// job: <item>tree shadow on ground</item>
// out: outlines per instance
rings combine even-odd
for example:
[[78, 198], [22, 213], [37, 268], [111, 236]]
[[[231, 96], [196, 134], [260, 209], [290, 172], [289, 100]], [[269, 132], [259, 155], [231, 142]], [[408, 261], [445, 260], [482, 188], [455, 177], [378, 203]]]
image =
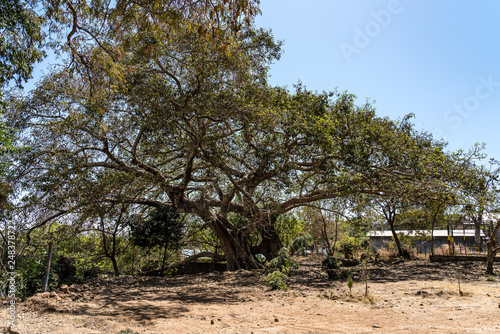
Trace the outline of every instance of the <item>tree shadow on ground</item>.
[[[368, 276], [370, 281], [382, 283], [387, 282], [414, 281], [425, 280], [432, 281], [455, 280], [459, 277], [464, 281], [475, 281], [484, 278], [486, 267], [484, 263], [478, 262], [450, 262], [432, 263], [427, 260], [411, 260], [395, 264], [388, 262], [370, 263], [368, 267]], [[360, 278], [364, 277], [364, 269], [361, 265], [351, 269], [355, 276]]]
[[[101, 317], [126, 317], [139, 322], [148, 322], [157, 319], [178, 318], [187, 315], [195, 305], [228, 305], [241, 303], [256, 298], [268, 289], [263, 282], [265, 275], [262, 270], [246, 271], [242, 270], [237, 272], [221, 272], [161, 277], [134, 277], [128, 276], [96, 279], [80, 286], [79, 296], [86, 295], [75, 299], [76, 295], [59, 294], [59, 298], [33, 298], [32, 303], [39, 312], [71, 313]], [[368, 281], [378, 283], [425, 280], [432, 281], [455, 280], [459, 277], [464, 282], [471, 282], [484, 279], [485, 264], [477, 262], [456, 262], [432, 263], [427, 260], [413, 260], [415, 261], [367, 263]], [[313, 293], [329, 290], [338, 283], [344, 284], [346, 280], [340, 281], [327, 280], [326, 271], [321, 269], [320, 261], [301, 261], [299, 268], [291, 271], [287, 283], [290, 289], [289, 293], [308, 291]], [[348, 268], [355, 281], [361, 281], [366, 273], [363, 265]]]
[[[425, 259], [420, 259], [416, 260], [409, 260], [401, 262], [397, 261], [369, 262], [367, 267], [368, 281], [379, 283], [424, 280], [434, 281], [455, 280], [459, 277], [463, 281], [476, 281], [485, 278], [486, 264], [479, 262], [450, 262], [432, 263]], [[327, 280], [326, 270], [322, 270], [320, 263], [314, 262], [302, 262], [299, 269], [293, 270], [289, 280], [289, 287], [305, 288], [306, 287], [322, 289], [328, 289], [332, 283], [337, 282], [345, 283], [345, 280]], [[355, 281], [359, 281], [364, 280], [365, 274], [365, 269], [362, 263], [357, 266], [347, 268]]]

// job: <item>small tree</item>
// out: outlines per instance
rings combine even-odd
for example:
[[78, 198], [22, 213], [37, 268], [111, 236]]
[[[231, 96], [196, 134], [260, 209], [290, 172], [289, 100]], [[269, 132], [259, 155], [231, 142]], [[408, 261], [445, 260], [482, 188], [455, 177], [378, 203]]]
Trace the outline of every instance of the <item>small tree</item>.
[[184, 233], [184, 219], [169, 206], [165, 206], [153, 210], [147, 219], [132, 219], [129, 224], [131, 231], [132, 240], [135, 245], [145, 248], [152, 248], [156, 246], [163, 247], [163, 256], [161, 270], [161, 275], [164, 272], [167, 250], [171, 249], [175, 250], [181, 248], [181, 243]]

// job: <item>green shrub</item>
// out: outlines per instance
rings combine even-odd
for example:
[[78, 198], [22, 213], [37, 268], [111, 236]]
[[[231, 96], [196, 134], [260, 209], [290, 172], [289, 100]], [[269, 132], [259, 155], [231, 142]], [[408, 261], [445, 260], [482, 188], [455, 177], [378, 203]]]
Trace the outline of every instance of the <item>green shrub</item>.
[[327, 269], [328, 279], [333, 280], [344, 280], [348, 278], [351, 274], [348, 268], [338, 268], [336, 269]]
[[290, 250], [291, 254], [302, 253], [300, 254], [305, 255], [305, 250], [309, 247], [313, 240], [312, 236], [308, 234], [302, 236], [300, 236], [293, 240], [290, 244]]
[[[45, 249], [40, 248], [34, 252], [32, 256], [19, 256], [16, 262], [17, 270], [16, 284], [17, 296], [23, 298], [29, 297], [37, 293], [41, 292], [45, 277], [45, 269], [46, 267], [45, 262], [46, 258]], [[49, 275], [49, 281], [48, 292], [56, 288], [59, 277], [52, 269]]]
[[339, 275], [339, 279], [341, 280], [346, 279], [351, 276], [351, 273], [349, 269], [345, 268], [341, 268], [340, 274]]
[[342, 249], [343, 251], [345, 259], [352, 258], [354, 251], [355, 247], [351, 244], [344, 244]]
[[125, 329], [127, 330], [122, 330], [116, 334], [140, 334], [137, 332], [135, 332], [129, 329]]
[[339, 262], [337, 258], [331, 256], [327, 256], [322, 262], [322, 268], [326, 270], [329, 269], [338, 269], [339, 267]]
[[277, 257], [268, 262], [266, 270], [267, 274], [268, 273], [278, 270], [286, 275], [290, 274], [290, 270], [298, 268], [298, 266], [296, 262], [292, 260], [288, 252], [287, 248], [283, 248], [279, 250]]
[[264, 280], [266, 284], [270, 289], [271, 290], [288, 290], [288, 288], [285, 281], [288, 277], [280, 271], [276, 269], [276, 271], [269, 273]]

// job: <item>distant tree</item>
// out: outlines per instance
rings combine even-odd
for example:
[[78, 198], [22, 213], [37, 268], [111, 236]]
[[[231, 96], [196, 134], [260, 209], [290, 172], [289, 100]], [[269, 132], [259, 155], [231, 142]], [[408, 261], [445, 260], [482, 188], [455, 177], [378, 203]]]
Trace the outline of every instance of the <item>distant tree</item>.
[[94, 227], [94, 229], [101, 237], [102, 247], [104, 254], [112, 263], [115, 276], [119, 276], [120, 272], [117, 259], [119, 251], [119, 244], [120, 242], [119, 237], [125, 226], [125, 221], [129, 204], [122, 204], [118, 206], [100, 205], [99, 209], [96, 212], [97, 218], [97, 222]]
[[322, 246], [328, 256], [334, 256], [339, 238], [339, 224], [342, 220], [346, 220], [352, 223], [348, 214], [351, 207], [348, 198], [340, 198], [332, 200], [325, 200], [315, 203], [315, 205], [308, 205], [301, 209], [300, 214], [305, 223], [305, 230], [307, 231], [314, 241], [315, 246]]
[[283, 243], [286, 248], [289, 248], [292, 241], [306, 233], [304, 230], [304, 221], [297, 216], [294, 212], [290, 212], [279, 216], [277, 219], [275, 228], [279, 234], [279, 236]]
[[469, 176], [463, 185], [463, 202], [464, 214], [474, 223], [475, 231], [475, 245], [481, 250], [481, 229], [483, 226], [483, 219], [485, 214], [497, 209], [500, 189], [499, 187], [500, 163], [491, 159], [489, 166], [482, 165], [478, 166], [474, 165], [470, 166], [469, 171]]
[[184, 220], [182, 216], [170, 207], [165, 206], [163, 207], [155, 208], [149, 215], [148, 219], [142, 219], [138, 218], [130, 220], [129, 224], [131, 232], [132, 242], [139, 247], [148, 248], [152, 248], [156, 246], [163, 248], [163, 258], [160, 272], [164, 273], [167, 251], [168, 249], [175, 250], [179, 249], [185, 232], [184, 225]]

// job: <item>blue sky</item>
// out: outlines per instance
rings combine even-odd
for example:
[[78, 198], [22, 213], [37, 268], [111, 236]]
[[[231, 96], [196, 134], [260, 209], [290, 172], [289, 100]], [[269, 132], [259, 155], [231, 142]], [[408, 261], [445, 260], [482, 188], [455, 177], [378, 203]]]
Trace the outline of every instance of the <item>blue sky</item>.
[[293, 89], [292, 85], [300, 80], [310, 89], [321, 91], [334, 89], [345, 90], [358, 96], [360, 105], [367, 98], [374, 100], [378, 115], [398, 119], [409, 113], [415, 113], [414, 123], [418, 129], [423, 129], [447, 140], [449, 150], [468, 149], [476, 142], [485, 142], [488, 156], [500, 160], [500, 38], [500, 1], [488, 0], [474, 2], [462, 0], [449, 1], [411, 0], [358, 0], [354, 1], [336, 0], [261, 0], [262, 15], [256, 19], [257, 26], [271, 29], [275, 38], [284, 41], [284, 53], [280, 61], [271, 67], [271, 83]]

